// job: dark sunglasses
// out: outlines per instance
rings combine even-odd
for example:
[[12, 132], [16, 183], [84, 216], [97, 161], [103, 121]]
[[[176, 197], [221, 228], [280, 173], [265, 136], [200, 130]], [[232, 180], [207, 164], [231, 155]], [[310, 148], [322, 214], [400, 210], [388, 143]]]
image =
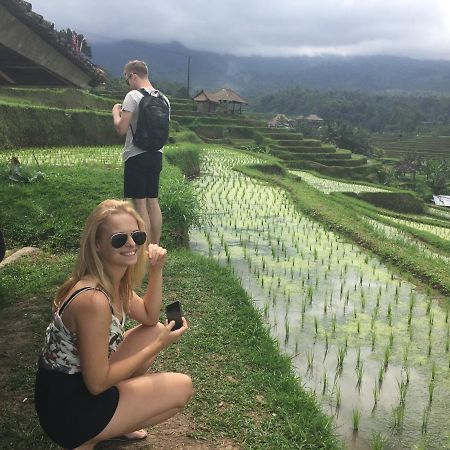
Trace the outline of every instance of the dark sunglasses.
[[146, 241], [147, 236], [145, 231], [135, 231], [130, 233], [117, 233], [111, 236], [111, 245], [117, 249], [123, 247], [126, 243], [130, 235], [136, 245], [143, 245]]

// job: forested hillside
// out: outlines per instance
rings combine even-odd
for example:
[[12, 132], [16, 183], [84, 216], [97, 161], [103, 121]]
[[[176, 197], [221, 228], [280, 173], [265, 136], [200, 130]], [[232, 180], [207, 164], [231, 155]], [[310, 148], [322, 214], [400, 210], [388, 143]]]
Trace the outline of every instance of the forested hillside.
[[150, 66], [151, 76], [154, 81], [187, 84], [188, 58], [190, 58], [190, 81], [191, 95], [201, 89], [213, 90], [226, 86], [236, 90], [245, 97], [256, 97], [265, 92], [271, 92], [297, 86], [310, 89], [329, 90], [358, 90], [368, 92], [395, 92], [450, 93], [450, 61], [415, 60], [410, 58], [387, 56], [370, 56], [350, 57], [334, 56], [306, 57], [263, 57], [259, 56], [243, 57], [189, 49], [176, 42], [162, 44], [134, 41], [129, 41], [92, 43], [94, 61], [104, 67], [114, 76], [121, 76], [124, 64], [131, 59], [145, 59]]
[[263, 112], [275, 112], [287, 114], [292, 116], [316, 114], [327, 120], [347, 121], [356, 126], [363, 127], [371, 131], [416, 132], [428, 132], [431, 128], [445, 134], [450, 133], [450, 97], [426, 96], [372, 95], [360, 92], [342, 92], [338, 91], [328, 92], [298, 88], [293, 88], [261, 96], [253, 106], [256, 111]]

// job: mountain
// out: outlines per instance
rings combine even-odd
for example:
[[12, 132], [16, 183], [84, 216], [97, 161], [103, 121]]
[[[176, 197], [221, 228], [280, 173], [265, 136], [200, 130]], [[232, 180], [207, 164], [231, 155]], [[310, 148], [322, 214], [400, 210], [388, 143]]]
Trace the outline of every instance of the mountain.
[[344, 57], [340, 56], [300, 57], [263, 57], [259, 56], [243, 57], [189, 49], [177, 42], [162, 44], [126, 40], [117, 42], [92, 42], [92, 50], [95, 63], [105, 67], [113, 76], [121, 76], [124, 64], [132, 59], [143, 59], [149, 64], [150, 78], [156, 82], [161, 81], [180, 84], [186, 87], [188, 78], [188, 59], [190, 59], [189, 81], [191, 96], [202, 89], [212, 90], [224, 87], [228, 87], [249, 98], [296, 86], [309, 89], [347, 91], [352, 90], [370, 93], [395, 93], [450, 94], [450, 61], [432, 60], [420, 60], [402, 57], [388, 56], [362, 56]]

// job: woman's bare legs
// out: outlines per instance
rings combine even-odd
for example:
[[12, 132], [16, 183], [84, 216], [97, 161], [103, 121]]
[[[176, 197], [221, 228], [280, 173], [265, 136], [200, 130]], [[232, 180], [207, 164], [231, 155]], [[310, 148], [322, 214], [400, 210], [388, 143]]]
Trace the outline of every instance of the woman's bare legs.
[[96, 443], [131, 432], [139, 428], [148, 427], [163, 422], [183, 409], [192, 396], [193, 389], [191, 378], [185, 374], [170, 373], [152, 373], [126, 380], [118, 384], [120, 396], [118, 405], [114, 416], [102, 432], [90, 441], [81, 446], [76, 450], [91, 450]]
[[[186, 405], [192, 395], [192, 383], [189, 376], [176, 373], [169, 373], [147, 374], [148, 370], [154, 361], [155, 357], [149, 360], [135, 372], [131, 378], [118, 384], [120, 394], [118, 407], [112, 419], [106, 428], [92, 440], [77, 448], [77, 450], [92, 450], [95, 444], [103, 440], [109, 439], [120, 435], [129, 434], [135, 431], [164, 421], [176, 414]], [[111, 362], [123, 359], [140, 350], [153, 341], [159, 333], [158, 328], [165, 325], [158, 323], [153, 326], [140, 325], [126, 332], [123, 341], [115, 352], [110, 357]]]

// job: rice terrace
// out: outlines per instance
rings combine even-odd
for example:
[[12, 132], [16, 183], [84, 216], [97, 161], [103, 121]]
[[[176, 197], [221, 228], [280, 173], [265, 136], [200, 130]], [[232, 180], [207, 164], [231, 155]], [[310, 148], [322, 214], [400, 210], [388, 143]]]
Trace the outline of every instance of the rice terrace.
[[[350, 89], [351, 79], [340, 85], [339, 72], [326, 90], [306, 82], [321, 83], [314, 62], [309, 67], [309, 77], [290, 85], [251, 77], [235, 59], [233, 69], [215, 73], [225, 55], [210, 60], [206, 51], [187, 56], [176, 46], [161, 57], [156, 44], [147, 53], [155, 56], [155, 84], [171, 102], [169, 135], [164, 148], [158, 199], [163, 216], [161, 245], [169, 251], [164, 269], [163, 304], [180, 301], [190, 326], [183, 338], [161, 352], [150, 370], [157, 372], [180, 372], [190, 375], [195, 390], [191, 401], [177, 416], [148, 429], [148, 436], [138, 442], [107, 440], [95, 446], [100, 449], [281, 450], [285, 449], [376, 450], [450, 450], [450, 100], [437, 74], [417, 91], [404, 92], [396, 85], [382, 87], [383, 77], [371, 74], [380, 91]], [[126, 42], [103, 54], [107, 70], [91, 61], [92, 56], [80, 54], [84, 36], [70, 29], [58, 31], [32, 9], [31, 4], [17, 0], [0, 0], [0, 245], [0, 449], [59, 449], [42, 430], [35, 410], [34, 381], [37, 359], [49, 319], [55, 292], [68, 277], [79, 250], [81, 232], [89, 212], [104, 199], [123, 199], [123, 139], [116, 134], [111, 113], [129, 92], [129, 74], [122, 74], [123, 47], [135, 44]], [[22, 55], [19, 37], [2, 31], [4, 19], [26, 35], [30, 53]], [[139, 235], [146, 241], [141, 229], [117, 233], [121, 239]], [[219, 85], [221, 79], [243, 88], [241, 93]], [[146, 277], [136, 292], [143, 295], [152, 279]], [[255, 56], [253, 72], [264, 71]], [[287, 71], [291, 61], [275, 59]], [[172, 53], [184, 63], [169, 64]], [[129, 329], [137, 324], [128, 318], [124, 328]], [[167, 319], [161, 308], [160, 321]]]

